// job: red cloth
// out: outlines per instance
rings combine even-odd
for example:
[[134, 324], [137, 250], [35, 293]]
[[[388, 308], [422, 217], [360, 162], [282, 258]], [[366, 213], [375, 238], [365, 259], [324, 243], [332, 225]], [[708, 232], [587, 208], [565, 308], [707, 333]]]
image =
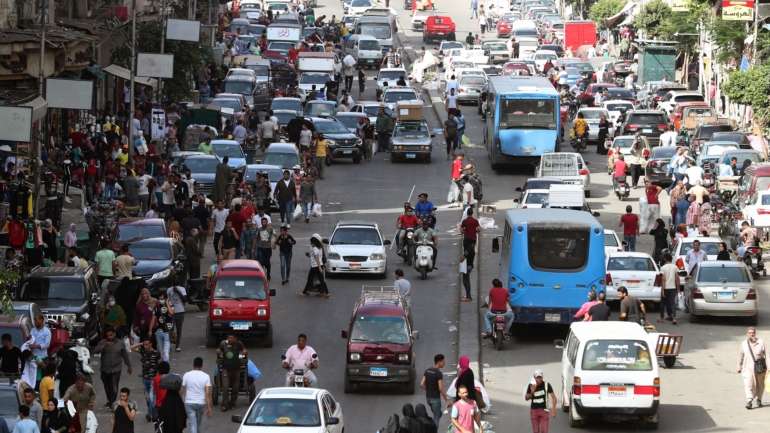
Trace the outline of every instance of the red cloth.
[[508, 290], [502, 287], [493, 287], [489, 293], [489, 304], [490, 311], [499, 312], [503, 312], [507, 311], [508, 306], [509, 294]]
[[463, 162], [462, 159], [455, 159], [452, 164], [451, 179], [456, 180], [460, 179], [462, 167]]
[[246, 221], [245, 217], [242, 210], [239, 212], [234, 212], [229, 215], [227, 219], [231, 221], [233, 227], [240, 236], [244, 225]]
[[648, 185], [645, 190], [645, 192], [647, 199], [648, 204], [655, 204], [659, 205], [660, 203], [659, 204], [658, 193], [659, 195], [658, 187], [654, 185]]
[[243, 206], [241, 212], [242, 216], [248, 221], [254, 216], [256, 212], [254, 207], [250, 204]]
[[153, 391], [155, 395], [155, 407], [160, 408], [163, 404], [166, 396], [167, 390], [160, 387], [161, 374], [157, 374], [153, 379], [152, 384]]
[[418, 218], [414, 215], [400, 215], [398, 219], [398, 223], [400, 227], [405, 228], [413, 228], [417, 226], [419, 222]]
[[639, 220], [636, 214], [630, 213], [625, 213], [621, 218], [621, 223], [623, 226], [623, 230], [624, 236], [635, 236], [638, 234], [639, 224]]
[[477, 240], [477, 231], [479, 226], [479, 222], [473, 216], [469, 216], [465, 218], [461, 224], [464, 239]]
[[9, 242], [10, 246], [17, 250], [22, 248], [26, 239], [26, 231], [23, 224], [17, 220], [11, 220], [8, 224]]
[[619, 159], [615, 161], [613, 168], [613, 176], [616, 177], [625, 177], [626, 175], [627, 166], [624, 160]]

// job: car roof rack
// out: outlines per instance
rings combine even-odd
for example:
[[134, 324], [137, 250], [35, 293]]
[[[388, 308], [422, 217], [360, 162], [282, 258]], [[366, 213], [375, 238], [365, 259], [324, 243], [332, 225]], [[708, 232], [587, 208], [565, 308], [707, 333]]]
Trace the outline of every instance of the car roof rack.
[[404, 300], [399, 291], [395, 286], [381, 286], [363, 285], [361, 292], [361, 302], [365, 303], [370, 302], [391, 303], [404, 305]]

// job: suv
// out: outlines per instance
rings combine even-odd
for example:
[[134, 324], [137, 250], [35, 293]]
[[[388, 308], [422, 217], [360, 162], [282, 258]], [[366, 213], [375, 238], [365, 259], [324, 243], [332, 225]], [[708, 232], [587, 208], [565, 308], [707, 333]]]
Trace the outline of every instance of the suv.
[[451, 17], [434, 15], [428, 17], [425, 22], [423, 33], [423, 42], [426, 43], [437, 40], [445, 40], [455, 41], [455, 36], [456, 26]]
[[406, 394], [414, 394], [415, 376], [414, 344], [419, 334], [414, 330], [407, 302], [396, 289], [391, 287], [364, 287], [359, 300], [355, 306], [347, 329], [341, 332], [341, 337], [347, 340], [347, 346], [344, 388], [345, 393], [355, 392], [358, 384], [364, 383], [375, 384], [400, 384]]
[[41, 309], [47, 321], [58, 322], [61, 327], [69, 331], [71, 341], [82, 337], [91, 342], [97, 341], [100, 336], [100, 325], [98, 319], [97, 305], [99, 301], [98, 294], [99, 287], [96, 276], [95, 268], [90, 266], [84, 270], [77, 267], [45, 267], [39, 266], [33, 268], [21, 284], [15, 300], [22, 302], [35, 302]]
[[384, 239], [376, 223], [359, 221], [339, 221], [336, 226], [330, 239], [323, 239], [323, 243], [328, 244], [326, 271], [327, 275], [340, 274], [376, 274], [384, 278], [387, 271], [387, 253], [385, 246], [390, 245], [390, 240]]
[[363, 156], [363, 147], [362, 140], [346, 128], [344, 124], [333, 118], [322, 118], [314, 117], [309, 119], [313, 124], [315, 131], [322, 135], [327, 140], [328, 146], [328, 150], [326, 160], [327, 165], [329, 165], [338, 158], [352, 158], [353, 162], [360, 163]]
[[401, 158], [408, 159], [422, 159], [429, 163], [431, 159], [432, 141], [433, 134], [429, 131], [427, 122], [424, 120], [419, 121], [396, 121], [391, 139], [391, 163]]
[[155, 297], [176, 283], [185, 286], [185, 263], [184, 248], [180, 242], [168, 237], [145, 239], [129, 244], [129, 251], [136, 261], [133, 267], [133, 272], [136, 277], [143, 280], [143, 287], [147, 287]]
[[273, 329], [270, 322], [271, 314], [270, 296], [275, 296], [275, 289], [268, 290], [268, 281], [261, 265], [255, 260], [236, 259], [223, 261], [218, 267], [213, 278], [209, 302], [209, 311], [206, 329], [206, 346], [215, 347], [227, 334], [234, 333], [244, 337], [259, 336], [263, 338], [263, 346], [272, 348], [273, 342]]
[[621, 126], [619, 134], [624, 135], [633, 135], [637, 132], [648, 138], [651, 147], [658, 146], [660, 135], [668, 129], [668, 123], [667, 116], [664, 112], [657, 110], [631, 110], [626, 113], [626, 121]]

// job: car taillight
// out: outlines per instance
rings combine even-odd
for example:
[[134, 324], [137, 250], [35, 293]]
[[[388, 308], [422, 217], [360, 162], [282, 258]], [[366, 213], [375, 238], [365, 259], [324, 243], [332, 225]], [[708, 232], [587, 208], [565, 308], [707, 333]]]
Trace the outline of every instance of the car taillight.
[[650, 156], [650, 152], [649, 149], [644, 149], [642, 154], [643, 158], [648, 158]]
[[657, 274], [654, 281], [654, 287], [662, 287], [662, 274]]
[[590, 173], [590, 172], [587, 168], [583, 168], [578, 171], [578, 174], [582, 176], [589, 175]]
[[630, 124], [626, 126], [627, 131], [628, 130], [635, 130], [640, 128], [640, 125], [634, 124]]
[[580, 396], [582, 392], [581, 381], [580, 377], [576, 376], [573, 379], [573, 383], [572, 392], [573, 396]]
[[665, 131], [667, 129], [667, 125], [665, 124], [658, 124], [657, 127], [660, 131]]
[[653, 385], [653, 397], [659, 397], [660, 395], [660, 380], [657, 376], [654, 380]]
[[654, 168], [658, 166], [658, 161], [652, 160], [654, 161], [649, 161], [647, 165], [648, 165], [649, 168]]
[[758, 210], [757, 208], [757, 213], [761, 215], [769, 215], [770, 213], [770, 209], [765, 209], [759, 208]]
[[676, 261], [676, 265], [678, 269], [683, 270], [685, 269], [684, 262], [685, 261], [681, 258], [678, 258]]
[[756, 292], [755, 289], [751, 288], [750, 288], [746, 297], [747, 300], [756, 300], [757, 298]]
[[693, 299], [703, 299], [704, 297], [702, 292], [697, 288], [693, 288], [691, 291], [691, 295]]
[[614, 150], [612, 149], [608, 149], [607, 154], [608, 157], [612, 157], [614, 153]]

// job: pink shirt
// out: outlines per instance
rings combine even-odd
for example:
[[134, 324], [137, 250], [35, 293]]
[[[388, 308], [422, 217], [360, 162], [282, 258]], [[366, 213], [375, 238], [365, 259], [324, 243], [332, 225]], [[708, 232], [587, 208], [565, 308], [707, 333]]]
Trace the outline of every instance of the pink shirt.
[[584, 317], [588, 312], [590, 308], [598, 303], [598, 301], [588, 301], [583, 304], [577, 312], [574, 317], [577, 319], [583, 319]]
[[313, 360], [312, 356], [317, 352], [311, 347], [306, 345], [304, 349], [300, 350], [296, 344], [287, 349], [285, 356], [285, 363], [286, 361], [291, 368], [307, 368]]
[[[474, 416], [478, 410], [475, 401], [471, 400], [465, 401], [461, 399], [453, 404], [451, 414], [451, 418], [457, 420], [458, 424], [468, 431], [474, 432]], [[455, 427], [452, 432], [456, 433], [460, 433]]]

